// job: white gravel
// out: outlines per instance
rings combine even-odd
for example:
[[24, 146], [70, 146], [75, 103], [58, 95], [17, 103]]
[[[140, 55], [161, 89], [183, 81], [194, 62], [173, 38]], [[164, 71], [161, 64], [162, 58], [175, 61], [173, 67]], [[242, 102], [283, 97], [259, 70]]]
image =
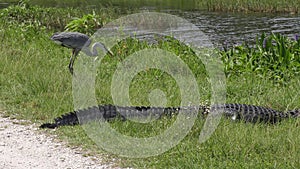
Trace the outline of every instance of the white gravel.
[[38, 131], [37, 127], [33, 125], [21, 125], [19, 120], [13, 120], [6, 118], [0, 117], [0, 169], [69, 169], [101, 169], [114, 168], [112, 164], [101, 164], [101, 159], [97, 158], [90, 157], [86, 157], [82, 155], [82, 151], [78, 149], [72, 149], [68, 147], [63, 143], [58, 141], [52, 137], [46, 135]]

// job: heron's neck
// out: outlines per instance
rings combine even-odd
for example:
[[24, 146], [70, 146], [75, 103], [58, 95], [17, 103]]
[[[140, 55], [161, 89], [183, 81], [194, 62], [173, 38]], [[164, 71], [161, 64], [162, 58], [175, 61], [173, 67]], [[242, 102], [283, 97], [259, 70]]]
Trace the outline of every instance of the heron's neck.
[[98, 51], [97, 48], [100, 48], [104, 53], [108, 52], [108, 50], [103, 43], [99, 42], [97, 42], [93, 44], [90, 51], [87, 46], [85, 50], [84, 49], [85, 54], [87, 54], [89, 56], [96, 56], [98, 55]]
[[103, 43], [99, 42], [97, 42], [93, 44], [92, 48], [92, 52], [94, 55], [98, 55], [97, 47], [98, 48], [100, 48], [105, 54], [106, 52], [107, 54], [108, 50]]

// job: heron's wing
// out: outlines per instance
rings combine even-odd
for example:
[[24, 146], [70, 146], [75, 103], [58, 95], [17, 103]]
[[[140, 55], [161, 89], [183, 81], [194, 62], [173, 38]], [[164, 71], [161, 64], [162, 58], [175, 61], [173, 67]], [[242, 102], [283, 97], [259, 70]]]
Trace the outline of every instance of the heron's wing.
[[84, 45], [89, 39], [90, 38], [86, 35], [78, 32], [64, 32], [60, 33], [55, 33], [51, 38], [54, 42], [65, 47], [76, 49], [81, 49]]

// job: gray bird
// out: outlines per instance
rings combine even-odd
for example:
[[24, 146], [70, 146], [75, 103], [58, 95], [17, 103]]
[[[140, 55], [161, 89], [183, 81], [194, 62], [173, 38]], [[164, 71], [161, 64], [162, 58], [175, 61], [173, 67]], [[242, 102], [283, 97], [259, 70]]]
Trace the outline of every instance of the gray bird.
[[[98, 54], [98, 52], [96, 48], [98, 47], [104, 51], [104, 52], [109, 54], [109, 55], [113, 56], [113, 54], [110, 50], [106, 48], [104, 44], [100, 42], [97, 42], [92, 45], [91, 49], [90, 51], [87, 47], [90, 46], [91, 42], [90, 37], [82, 33], [76, 32], [64, 32], [58, 33], [59, 32], [55, 33], [51, 36], [51, 40], [52, 40], [56, 43], [62, 46], [73, 49], [72, 52], [72, 54], [70, 58], [69, 69], [72, 75], [73, 73], [73, 68], [74, 62], [77, 56], [83, 47], [83, 51], [86, 55], [91, 56], [97, 56]], [[85, 45], [87, 46], [85, 47], [84, 47]]]

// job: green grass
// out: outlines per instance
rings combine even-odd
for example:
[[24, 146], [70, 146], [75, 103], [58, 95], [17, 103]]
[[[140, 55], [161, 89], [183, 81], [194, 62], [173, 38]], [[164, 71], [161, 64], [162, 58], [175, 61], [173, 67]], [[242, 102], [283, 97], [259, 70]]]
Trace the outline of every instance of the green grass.
[[145, 168], [296, 168], [300, 166], [297, 155], [299, 155], [297, 142], [299, 139], [297, 128], [297, 123], [286, 123], [276, 126], [255, 125], [240, 123], [234, 123], [226, 121], [222, 121], [216, 130], [208, 141], [202, 144], [198, 144], [198, 137], [203, 123], [199, 120], [195, 125], [192, 131], [179, 145], [162, 155], [151, 158], [134, 160], [130, 159], [129, 160], [133, 165], [138, 167], [145, 166]]
[[[82, 147], [88, 151], [88, 155], [105, 155], [108, 161], [112, 158], [118, 158], [118, 165], [140, 168], [299, 168], [300, 140], [299, 119], [286, 120], [277, 125], [257, 124], [252, 124], [240, 122], [233, 122], [223, 118], [217, 129], [207, 141], [201, 144], [198, 141], [204, 120], [199, 117], [192, 129], [184, 139], [176, 146], [163, 154], [154, 157], [134, 159], [121, 157], [106, 152], [98, 148], [86, 134], [81, 126], [63, 127], [53, 131], [44, 130], [52, 134], [58, 134], [61, 139], [67, 141], [70, 145]], [[49, 40], [53, 29], [46, 29], [38, 30], [34, 27], [21, 27], [17, 24], [1, 21], [0, 26], [0, 54], [1, 58], [0, 67], [0, 91], [1, 109], [6, 111], [7, 116], [23, 119], [27, 119], [38, 124], [49, 121], [56, 117], [73, 110], [72, 78], [67, 67], [69, 60], [70, 50], [58, 46]], [[263, 76], [251, 72], [233, 74], [226, 79], [227, 85], [227, 103], [235, 102], [259, 105], [269, 107], [283, 111], [298, 108], [300, 104], [300, 96], [299, 89], [300, 79], [298, 75], [286, 80], [284, 84], [274, 82], [268, 73]], [[180, 104], [179, 90], [173, 78], [159, 70], [147, 69], [135, 76], [129, 89], [132, 102], [137, 105], [149, 105], [148, 97], [153, 89], [160, 89], [166, 93], [167, 105], [176, 105]], [[117, 44], [111, 49], [116, 56], [112, 58], [105, 57], [101, 66], [98, 71], [96, 86], [97, 101], [101, 104], [113, 103], [110, 92], [111, 78], [118, 63], [124, 60], [129, 55], [139, 50], [151, 47], [144, 43], [139, 43], [135, 40], [128, 39]], [[195, 75], [201, 96], [200, 102], [210, 99], [211, 95], [210, 86], [202, 63], [189, 49], [176, 41], [161, 42], [155, 47], [164, 49], [178, 55], [189, 67]], [[172, 124], [173, 120], [163, 119], [147, 124], [141, 124], [128, 121], [123, 123], [119, 121], [111, 122], [111, 126], [121, 133], [131, 136], [144, 137], [153, 136], [161, 133], [161, 131]]]

